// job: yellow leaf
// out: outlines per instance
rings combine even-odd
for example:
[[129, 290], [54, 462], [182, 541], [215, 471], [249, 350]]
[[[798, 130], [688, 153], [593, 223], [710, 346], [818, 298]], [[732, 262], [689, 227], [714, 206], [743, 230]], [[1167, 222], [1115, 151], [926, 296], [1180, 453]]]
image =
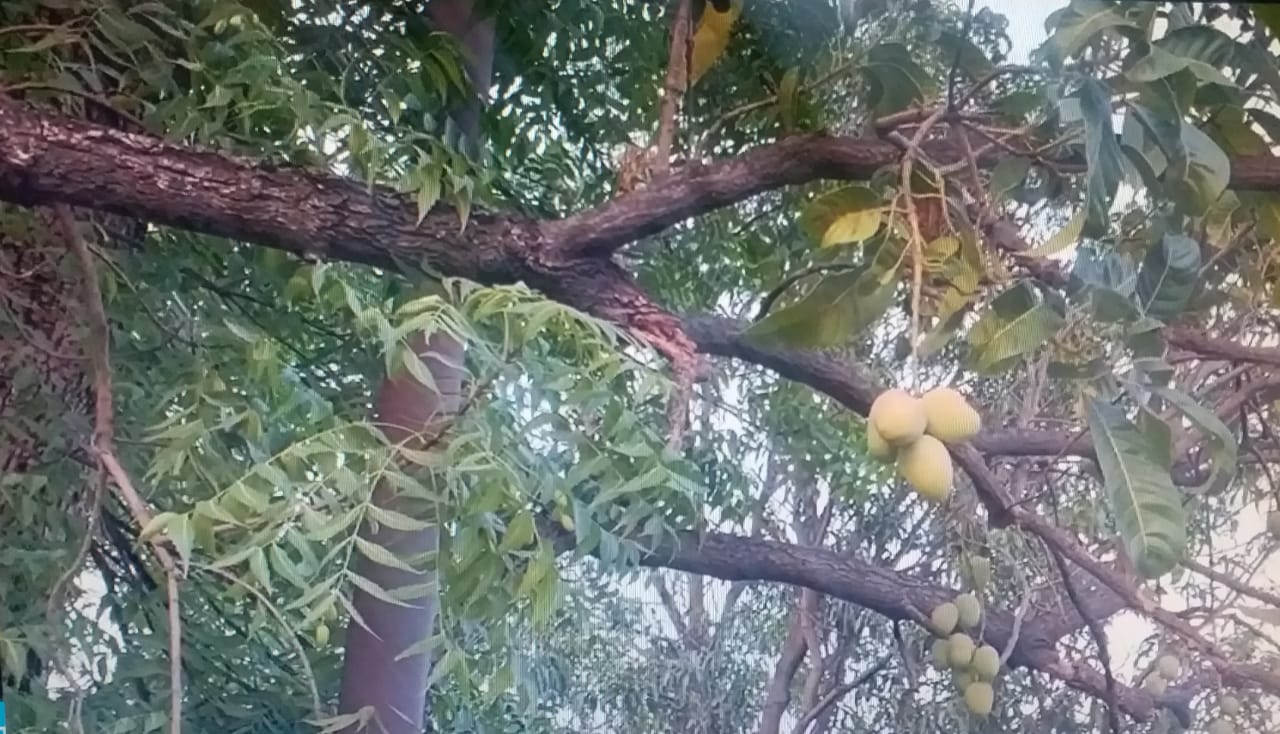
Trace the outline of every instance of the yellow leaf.
[[1076, 244], [1080, 238], [1086, 218], [1086, 210], [1081, 208], [1067, 223], [1062, 229], [1039, 246], [1025, 253], [1031, 257], [1043, 257], [1055, 254]]
[[860, 242], [870, 237], [878, 230], [880, 223], [880, 212], [877, 208], [846, 213], [839, 216], [828, 226], [819, 245], [824, 248], [843, 244]]
[[689, 82], [690, 86], [698, 81], [714, 64], [727, 49], [734, 24], [740, 15], [742, 8], [742, 0], [733, 0], [727, 12], [717, 12], [712, 3], [707, 3], [694, 35], [691, 57], [690, 76]]

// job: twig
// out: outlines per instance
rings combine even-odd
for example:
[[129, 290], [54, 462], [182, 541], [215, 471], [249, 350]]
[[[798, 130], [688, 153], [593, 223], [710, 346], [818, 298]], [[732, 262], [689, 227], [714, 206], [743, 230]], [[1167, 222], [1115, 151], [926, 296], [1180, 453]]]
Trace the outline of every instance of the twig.
[[[955, 90], [956, 74], [959, 68], [962, 52], [962, 46], [958, 44], [947, 75], [948, 90], [946, 107], [949, 112], [957, 109], [955, 97]], [[966, 38], [970, 33], [974, 19], [975, 0], [968, 0], [965, 21], [960, 33], [960, 38]]]
[[940, 106], [917, 129], [903, 157], [902, 166], [902, 195], [905, 199], [907, 216], [911, 231], [912, 273], [912, 284], [911, 305], [912, 309], [911, 334], [911, 349], [913, 378], [918, 379], [918, 352], [920, 328], [921, 290], [923, 278], [923, 236], [920, 230], [919, 216], [913, 200], [911, 182], [915, 159], [921, 155], [920, 147], [929, 130], [944, 116], [946, 109]]
[[853, 680], [839, 685], [827, 692], [817, 704], [804, 714], [793, 729], [793, 734], [803, 734], [810, 725], [829, 708], [841, 698], [853, 690], [867, 683], [891, 661], [891, 655], [887, 654], [882, 657], [869, 669]]
[[1121, 734], [1122, 728], [1118, 712], [1116, 682], [1112, 668], [1105, 630], [1099, 622], [1088, 611], [1075, 586], [1063, 557], [1051, 547], [1050, 554], [1058, 568], [1063, 581], [1065, 591], [1088, 628], [1098, 650], [1098, 659], [1102, 666], [1106, 685], [1106, 700], [1109, 723], [1113, 734]]
[[1215, 570], [1190, 558], [1184, 558], [1181, 563], [1186, 568], [1222, 585], [1239, 594], [1253, 598], [1275, 608], [1280, 609], [1280, 595], [1252, 587], [1229, 575]]
[[[151, 512], [114, 454], [113, 445], [114, 422], [111, 381], [109, 326], [92, 256], [87, 245], [77, 230], [74, 218], [68, 206], [57, 205], [56, 213], [69, 247], [77, 259], [83, 276], [89, 322], [90, 353], [95, 397], [95, 421], [91, 449], [98, 459], [102, 469], [115, 483], [135, 523], [144, 528], [151, 520]], [[182, 702], [181, 629], [178, 587], [179, 569], [168, 549], [157, 539], [151, 539], [151, 545], [167, 576], [171, 700], [169, 734], [181, 734]]]
[[688, 88], [689, 76], [689, 59], [692, 34], [691, 0], [678, 0], [671, 27], [669, 57], [659, 114], [659, 126], [656, 139], [656, 154], [653, 163], [653, 172], [656, 177], [665, 174], [670, 170], [670, 157], [675, 135], [677, 113], [681, 100]]
[[256, 597], [263, 606], [286, 631], [285, 637], [291, 642], [305, 674], [307, 683], [312, 700], [313, 711], [317, 718], [322, 714], [323, 710], [314, 673], [304, 649], [282, 614], [270, 600], [259, 590], [226, 570], [205, 564], [194, 564], [193, 568], [211, 573], [240, 587]]

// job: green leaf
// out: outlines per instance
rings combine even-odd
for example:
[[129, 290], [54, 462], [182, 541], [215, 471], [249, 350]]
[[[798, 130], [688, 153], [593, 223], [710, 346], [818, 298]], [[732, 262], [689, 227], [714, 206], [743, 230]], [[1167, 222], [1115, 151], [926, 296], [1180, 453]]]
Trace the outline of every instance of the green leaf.
[[1181, 181], [1171, 181], [1171, 189], [1190, 214], [1197, 215], [1209, 210], [1218, 200], [1229, 184], [1231, 168], [1229, 158], [1222, 148], [1207, 135], [1192, 124], [1183, 121], [1181, 126], [1182, 142], [1187, 158], [1185, 170]]
[[1204, 433], [1212, 449], [1213, 471], [1209, 478], [1197, 491], [1201, 493], [1216, 493], [1227, 488], [1236, 475], [1238, 456], [1238, 445], [1230, 428], [1219, 419], [1217, 415], [1180, 390], [1159, 386], [1149, 386], [1150, 391], [1176, 408]]
[[1100, 237], [1106, 234], [1109, 226], [1109, 212], [1123, 174], [1122, 164], [1123, 154], [1117, 142], [1113, 125], [1109, 91], [1101, 82], [1093, 79], [1085, 79], [1079, 92], [1080, 107], [1084, 122], [1086, 135], [1086, 158], [1088, 169], [1086, 177], [1086, 213], [1083, 234], [1090, 237]]
[[533, 518], [527, 511], [520, 511], [508, 525], [498, 549], [499, 553], [507, 553], [511, 551], [523, 549], [535, 539], [536, 535]]
[[405, 532], [412, 532], [422, 530], [430, 526], [429, 522], [416, 519], [398, 511], [370, 503], [366, 510], [369, 519], [394, 530]]
[[1180, 496], [1166, 468], [1159, 464], [1160, 450], [1155, 441], [1129, 421], [1120, 409], [1102, 400], [1092, 399], [1088, 407], [1088, 424], [1119, 532], [1137, 571], [1145, 578], [1154, 579], [1172, 570], [1181, 560], [1185, 551], [1187, 520]]
[[1186, 307], [1195, 289], [1201, 265], [1200, 249], [1198, 243], [1184, 235], [1168, 234], [1148, 250], [1137, 275], [1136, 292], [1138, 304], [1146, 315], [1166, 322], [1177, 315]]
[[1003, 199], [1010, 192], [1023, 183], [1030, 169], [1031, 159], [1021, 156], [1002, 157], [991, 171], [989, 188], [992, 198], [998, 200]]
[[1043, 345], [1065, 325], [1063, 317], [1042, 300], [1037, 292], [1030, 284], [1024, 282], [1015, 285], [996, 297], [967, 334], [971, 359], [978, 370], [989, 373], [999, 372], [1019, 357], [1033, 352]]
[[986, 56], [968, 37], [949, 30], [943, 30], [936, 41], [940, 54], [940, 59], [949, 69], [954, 62], [958, 62], [958, 66], [973, 82], [983, 79], [995, 70], [995, 66]]
[[884, 313], [891, 303], [896, 283], [892, 279], [885, 282], [870, 269], [864, 267], [824, 277], [802, 300], [791, 305], [771, 311], [766, 318], [753, 325], [745, 334], [748, 339], [765, 343], [776, 343], [796, 347], [821, 348], [847, 343]]
[[777, 97], [777, 107], [780, 120], [784, 131], [789, 132], [795, 129], [799, 103], [798, 92], [800, 71], [798, 67], [791, 67], [783, 75], [779, 83]]
[[[800, 219], [800, 225], [812, 241], [820, 243], [824, 247], [832, 245], [865, 240], [873, 234], [880, 221], [880, 210], [883, 204], [880, 196], [870, 188], [860, 185], [852, 185], [839, 188], [821, 195], [806, 205]], [[867, 226], [873, 226], [870, 232], [861, 234]], [[860, 223], [860, 215], [870, 215]]]
[[1186, 69], [1203, 82], [1232, 87], [1237, 86], [1216, 68], [1204, 62], [1175, 55], [1158, 46], [1152, 46], [1147, 56], [1140, 59], [1125, 71], [1125, 76], [1135, 82], [1143, 83], [1158, 80]]
[[1071, 57], [1087, 45], [1099, 33], [1110, 28], [1137, 28], [1136, 24], [1117, 12], [1114, 5], [1100, 0], [1073, 0], [1069, 9], [1061, 16], [1061, 20], [1047, 44], [1053, 57], [1059, 63]]
[[261, 547], [254, 547], [248, 558], [250, 572], [266, 592], [272, 591], [271, 576], [268, 565], [267, 559], [265, 553]]
[[863, 67], [869, 89], [869, 97], [876, 115], [880, 117], [904, 110], [914, 104], [926, 101], [937, 93], [937, 87], [931, 75], [916, 63], [906, 46], [896, 43], [885, 43], [872, 48], [868, 55], [868, 63]]

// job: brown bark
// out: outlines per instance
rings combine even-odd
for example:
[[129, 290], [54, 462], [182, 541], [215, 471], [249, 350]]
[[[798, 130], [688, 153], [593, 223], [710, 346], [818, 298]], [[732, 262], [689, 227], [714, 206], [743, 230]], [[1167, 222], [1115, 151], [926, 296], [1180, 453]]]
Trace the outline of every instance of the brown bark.
[[[420, 647], [433, 633], [439, 605], [439, 576], [432, 570], [440, 544], [437, 525], [420, 530], [399, 531], [386, 526], [360, 529], [372, 541], [404, 559], [415, 559], [415, 572], [389, 567], [360, 555], [354, 571], [384, 589], [429, 588], [421, 597], [405, 599], [406, 605], [389, 604], [357, 588], [353, 593], [353, 605], [364, 624], [353, 619], [348, 623], [338, 713], [372, 712], [375, 723], [370, 730], [394, 734], [416, 734], [423, 731], [429, 695], [428, 684], [433, 657]], [[418, 334], [410, 338], [410, 347], [423, 360], [435, 384], [434, 390], [404, 371], [387, 376], [376, 392], [375, 415], [391, 443], [419, 449], [438, 439], [460, 407], [463, 384], [464, 345], [449, 334]], [[492, 70], [494, 28], [491, 20], [474, 17], [471, 0], [436, 0], [429, 6], [433, 24], [457, 37], [466, 55], [466, 68], [473, 87], [481, 93], [488, 88]], [[437, 521], [431, 502], [400, 495], [385, 482], [374, 489], [372, 503], [427, 521]], [[480, 109], [478, 103], [468, 103], [452, 113], [465, 135], [477, 134]], [[403, 654], [416, 647], [414, 654]]]

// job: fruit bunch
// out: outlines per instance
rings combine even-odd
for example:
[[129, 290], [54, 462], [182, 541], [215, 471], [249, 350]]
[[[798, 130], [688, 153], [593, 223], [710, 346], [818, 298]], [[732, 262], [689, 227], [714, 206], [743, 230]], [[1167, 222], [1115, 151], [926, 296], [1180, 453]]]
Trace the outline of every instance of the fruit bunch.
[[1174, 682], [1181, 674], [1181, 663], [1175, 655], [1166, 654], [1157, 659], [1155, 667], [1148, 675], [1144, 681], [1144, 686], [1151, 695], [1159, 696], [1164, 693], [1169, 683]]
[[1234, 724], [1228, 717], [1233, 717], [1241, 711], [1241, 702], [1233, 696], [1225, 695], [1219, 701], [1218, 707], [1220, 715], [1211, 722], [1208, 727], [1209, 734], [1234, 734], [1235, 730]]
[[962, 593], [949, 602], [945, 602], [935, 607], [930, 616], [930, 627], [938, 639], [934, 642], [932, 651], [935, 664], [941, 669], [949, 669], [969, 711], [974, 715], [985, 717], [992, 711], [994, 700], [993, 682], [999, 673], [1001, 665], [999, 652], [989, 644], [978, 645], [965, 630], [977, 629], [982, 617], [982, 605], [973, 593]]
[[981, 426], [981, 418], [960, 393], [949, 387], [932, 389], [918, 399], [902, 389], [890, 389], [877, 397], [870, 408], [867, 425], [867, 448], [870, 455], [883, 462], [895, 461], [899, 473], [922, 497], [940, 503], [948, 497], [953, 479], [953, 465], [945, 444], [967, 440], [976, 435]]

